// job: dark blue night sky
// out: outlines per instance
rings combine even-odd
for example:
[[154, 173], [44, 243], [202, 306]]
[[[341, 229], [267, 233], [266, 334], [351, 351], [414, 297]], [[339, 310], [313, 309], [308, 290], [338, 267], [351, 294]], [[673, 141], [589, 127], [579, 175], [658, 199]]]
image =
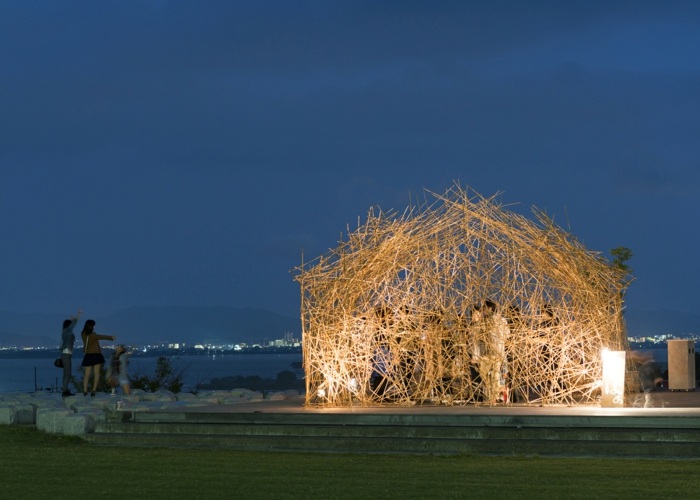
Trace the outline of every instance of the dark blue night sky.
[[700, 313], [697, 291], [700, 201], [700, 2], [421, 2], [157, 1], [109, 2], [1, 1], [0, 14], [0, 311], [68, 313], [80, 307], [89, 315], [103, 315], [128, 306], [169, 305], [255, 307], [298, 316], [299, 290], [291, 270], [328, 249], [373, 206], [401, 211], [425, 189], [441, 194], [456, 181], [488, 197], [499, 191], [511, 210], [528, 213], [533, 205], [544, 210], [591, 249], [607, 254], [612, 247], [627, 246], [636, 254], [630, 262], [636, 278], [626, 298], [630, 309], [671, 308]]

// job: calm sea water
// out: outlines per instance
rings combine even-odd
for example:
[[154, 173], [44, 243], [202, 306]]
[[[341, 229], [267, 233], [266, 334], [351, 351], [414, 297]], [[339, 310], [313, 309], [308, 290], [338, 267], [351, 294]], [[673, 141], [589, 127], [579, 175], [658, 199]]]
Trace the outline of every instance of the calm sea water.
[[[189, 387], [208, 382], [213, 378], [221, 378], [229, 376], [258, 376], [275, 379], [279, 372], [287, 370], [295, 371], [290, 365], [295, 362], [301, 362], [302, 358], [301, 352], [292, 354], [250, 354], [179, 356], [168, 356], [175, 371], [183, 374], [185, 386]], [[53, 358], [26, 358], [24, 359], [0, 359], [0, 392], [30, 392], [36, 389], [61, 388], [62, 370], [53, 366]], [[129, 359], [129, 375], [133, 377], [140, 373], [151, 377], [155, 374], [156, 357], [135, 356]], [[77, 374], [83, 355], [73, 357], [73, 373]], [[301, 373], [297, 371], [297, 377], [301, 378]]]

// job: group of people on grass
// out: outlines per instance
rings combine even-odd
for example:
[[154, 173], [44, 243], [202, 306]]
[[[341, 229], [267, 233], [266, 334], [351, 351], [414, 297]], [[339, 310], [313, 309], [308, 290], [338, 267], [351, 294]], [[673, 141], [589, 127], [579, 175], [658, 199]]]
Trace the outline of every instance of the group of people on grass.
[[[116, 337], [112, 335], [103, 335], [96, 332], [95, 327], [96, 322], [89, 318], [84, 324], [81, 334], [83, 344], [84, 354], [81, 366], [84, 370], [83, 385], [83, 396], [87, 396], [91, 378], [92, 380], [92, 388], [89, 395], [94, 397], [99, 385], [102, 372], [102, 367], [106, 362], [100, 344], [100, 340], [115, 341]], [[76, 338], [73, 330], [82, 314], [79, 310], [77, 314], [63, 321], [60, 350], [63, 369], [62, 386], [62, 396], [66, 397], [74, 395], [69, 388], [72, 375], [72, 357]], [[109, 384], [112, 390], [112, 395], [116, 395], [116, 388], [120, 386], [125, 394], [130, 394], [130, 386], [127, 369], [128, 359], [128, 353], [124, 345], [119, 345], [115, 347], [110, 361], [107, 375]]]

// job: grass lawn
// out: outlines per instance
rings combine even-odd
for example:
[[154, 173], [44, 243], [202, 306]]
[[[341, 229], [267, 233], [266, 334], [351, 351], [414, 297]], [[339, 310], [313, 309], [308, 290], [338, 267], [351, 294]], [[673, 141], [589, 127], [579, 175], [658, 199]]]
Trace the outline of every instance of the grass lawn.
[[467, 498], [594, 498], [700, 498], [700, 461], [681, 461], [566, 459], [527, 457], [428, 456], [250, 452], [223, 450], [97, 447], [79, 439], [47, 435], [32, 427], [0, 426], [0, 468], [2, 497], [10, 499], [108, 497], [127, 499], [168, 498], [172, 500], [203, 498], [268, 499]]

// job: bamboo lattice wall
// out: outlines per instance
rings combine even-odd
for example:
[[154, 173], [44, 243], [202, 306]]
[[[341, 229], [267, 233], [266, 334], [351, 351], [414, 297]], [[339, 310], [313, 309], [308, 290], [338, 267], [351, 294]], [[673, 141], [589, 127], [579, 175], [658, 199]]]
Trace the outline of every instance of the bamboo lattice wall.
[[335, 406], [432, 403], [461, 404], [493, 404], [512, 400], [545, 404], [584, 404], [593, 402], [600, 396], [601, 349], [623, 350], [628, 348], [622, 313], [623, 272], [583, 246], [543, 214], [535, 211], [535, 221], [504, 209], [495, 198], [485, 198], [456, 184], [443, 195], [427, 193], [424, 205], [407, 209], [402, 215], [369, 212], [367, 220], [334, 249], [297, 269], [295, 278], [301, 286], [301, 302], [304, 367], [306, 375], [306, 403]]

